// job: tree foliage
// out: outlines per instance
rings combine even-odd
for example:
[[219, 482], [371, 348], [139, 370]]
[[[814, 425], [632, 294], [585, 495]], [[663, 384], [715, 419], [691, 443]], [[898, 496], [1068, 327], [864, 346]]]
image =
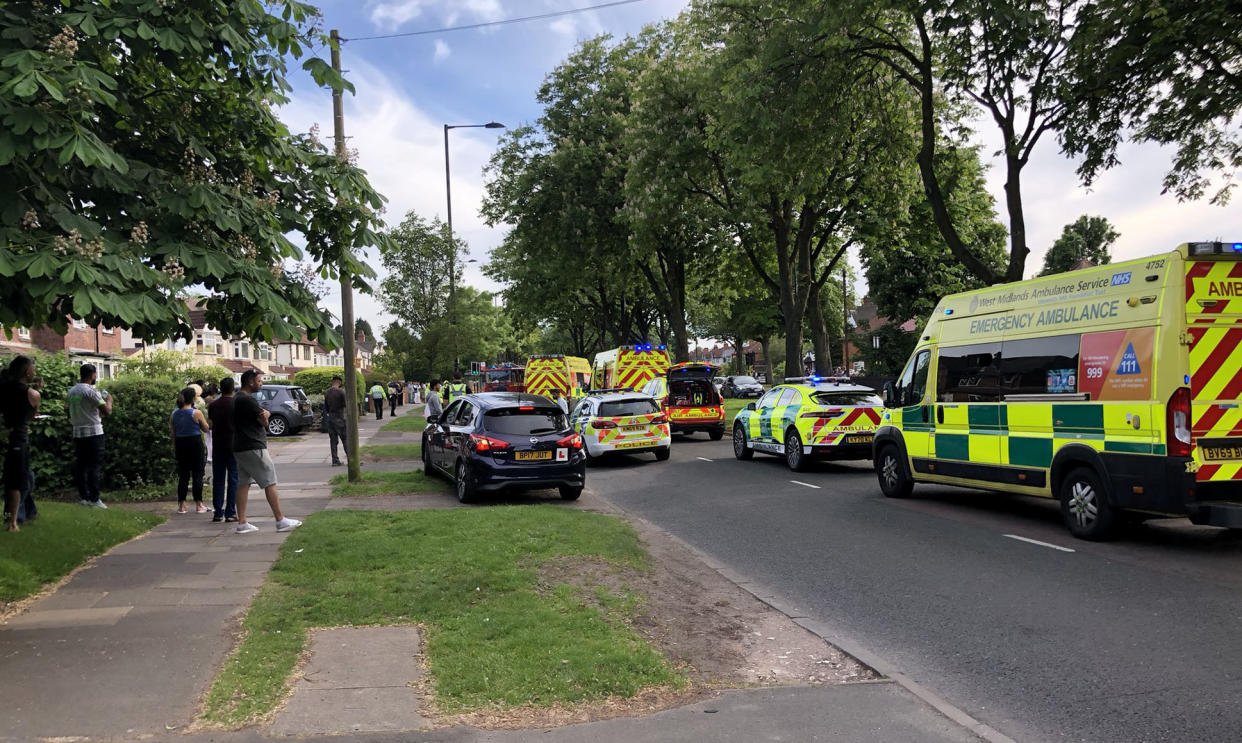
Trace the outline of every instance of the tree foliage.
[[1074, 222], [1065, 226], [1061, 235], [1045, 255], [1043, 268], [1038, 275], [1043, 276], [1072, 270], [1076, 264], [1085, 259], [1096, 265], [1110, 264], [1111, 258], [1109, 249], [1119, 236], [1106, 218], [1083, 215]]
[[[354, 248], [376, 244], [381, 202], [361, 171], [329, 152], [313, 135], [292, 135], [272, 110], [287, 101], [286, 60], [302, 58], [322, 37], [317, 28], [318, 10], [294, 0], [216, 0], [64, 0], [58, 3], [15, 0], [0, 5], [0, 186], [8, 196], [0, 214], [0, 325], [67, 327], [66, 315], [106, 326], [132, 328], [139, 337], [190, 336], [186, 308], [169, 299], [184, 285], [204, 286], [208, 323], [257, 338], [293, 337], [301, 326], [311, 338], [333, 345], [340, 340], [307, 287], [282, 280], [285, 261], [303, 257], [286, 235], [299, 234], [324, 279], [346, 270], [363, 289], [370, 270], [351, 254]], [[350, 87], [321, 60], [310, 56], [303, 65], [321, 85]]]
[[398, 226], [388, 233], [389, 245], [381, 254], [381, 259], [389, 274], [381, 284], [380, 295], [386, 310], [397, 317], [402, 325], [416, 334], [422, 333], [447, 312], [450, 282], [450, 265], [459, 271], [456, 280], [461, 277], [455, 254], [460, 248], [460, 242], [449, 239], [447, 225], [436, 218], [429, 222], [411, 210]]

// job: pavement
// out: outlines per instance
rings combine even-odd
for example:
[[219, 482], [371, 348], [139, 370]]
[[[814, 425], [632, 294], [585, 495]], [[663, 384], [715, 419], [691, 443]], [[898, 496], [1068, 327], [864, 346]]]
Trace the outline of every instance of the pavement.
[[[235, 643], [238, 626], [287, 535], [277, 532], [260, 493], [252, 493], [249, 511], [261, 533], [237, 536], [230, 525], [212, 524], [203, 514], [169, 515], [169, 521], [140, 538], [118, 546], [0, 627], [0, 694], [6, 712], [0, 740], [127, 740], [244, 741], [290, 740], [411, 741], [580, 741], [629, 743], [708, 740], [728, 743], [767, 740], [925, 742], [974, 741], [989, 731], [901, 678], [833, 686], [790, 686], [725, 690], [690, 705], [647, 715], [551, 728], [511, 731], [481, 730], [469, 727], [438, 728], [422, 716], [415, 688], [420, 672], [418, 628], [352, 628], [314, 632], [307, 664], [288, 704], [265, 726], [238, 731], [194, 731], [201, 699]], [[329, 467], [327, 436], [313, 432], [300, 440], [269, 443], [281, 479], [281, 504], [287, 514], [301, 519], [330, 505], [328, 479], [343, 469]], [[365, 416], [360, 419], [360, 439], [364, 442], [410, 440], [409, 435], [379, 434], [380, 422]], [[406, 407], [400, 413], [417, 413], [422, 406]]]

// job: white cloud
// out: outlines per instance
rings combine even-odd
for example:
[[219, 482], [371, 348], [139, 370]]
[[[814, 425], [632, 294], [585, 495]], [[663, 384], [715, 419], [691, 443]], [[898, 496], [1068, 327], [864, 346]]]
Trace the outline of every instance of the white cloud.
[[370, 21], [377, 27], [392, 29], [399, 28], [406, 23], [422, 14], [423, 0], [400, 0], [396, 2], [385, 2], [377, 4], [370, 10]]
[[[349, 148], [359, 150], [359, 165], [366, 170], [372, 185], [389, 199], [384, 217], [390, 226], [396, 225], [411, 209], [426, 219], [445, 218], [443, 121], [426, 113], [382, 72], [361, 59], [351, 59], [349, 80], [356, 86], [357, 95], [345, 95], [345, 126]], [[454, 229], [478, 263], [466, 263], [463, 284], [492, 291], [499, 288], [480, 273], [489, 251], [503, 239], [503, 231], [486, 227], [478, 213], [485, 192], [482, 170], [496, 146], [497, 132], [484, 129], [460, 129], [450, 132], [450, 144]], [[306, 131], [316, 121], [327, 127], [331, 121], [331, 100], [325, 92], [314, 90], [296, 96], [281, 112], [281, 118], [295, 131]], [[393, 320], [374, 297], [356, 295], [356, 316], [368, 319], [377, 331]], [[339, 311], [339, 289], [335, 284], [323, 304], [335, 313]], [[372, 267], [383, 272], [377, 256], [373, 250], [367, 257]]]
[[449, 57], [451, 53], [449, 45], [444, 41], [440, 39], [435, 39], [434, 46], [433, 61], [437, 63]]

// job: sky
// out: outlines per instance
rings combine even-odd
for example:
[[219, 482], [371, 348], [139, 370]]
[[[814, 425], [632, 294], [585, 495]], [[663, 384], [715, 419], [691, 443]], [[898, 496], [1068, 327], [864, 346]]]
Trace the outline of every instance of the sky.
[[[443, 125], [502, 123], [510, 128], [535, 122], [541, 111], [534, 97], [545, 76], [571, 53], [578, 42], [606, 32], [618, 37], [638, 32], [644, 25], [674, 17], [689, 4], [688, 0], [649, 0], [562, 17], [486, 28], [392, 39], [365, 40], [359, 37], [438, 29], [598, 5], [602, 0], [320, 0], [325, 29], [338, 29], [344, 38], [342, 65], [357, 94], [345, 96], [345, 131], [373, 185], [389, 199], [385, 219], [393, 226], [411, 209], [428, 220], [446, 215]], [[1186, 240], [1242, 240], [1242, 192], [1225, 208], [1202, 202], [1183, 203], [1159, 192], [1170, 152], [1155, 145], [1125, 145], [1120, 153], [1122, 164], [1102, 176], [1089, 191], [1078, 183], [1072, 162], [1060, 155], [1054, 139], [1046, 135], [1025, 170], [1023, 190], [1029, 247], [1028, 276], [1039, 270], [1044, 252], [1068, 224], [1084, 213], [1107, 217], [1121, 235], [1113, 250], [1113, 261], [1166, 252]], [[489, 228], [478, 213], [484, 193], [483, 170], [502, 130], [454, 129], [449, 134], [454, 229], [477, 262], [465, 264], [464, 283], [487, 291], [501, 288], [480, 273], [489, 251], [503, 240], [504, 228]], [[280, 116], [294, 131], [307, 131], [317, 123], [326, 142], [331, 140], [331, 97], [300, 72], [291, 76], [295, 92]], [[984, 155], [995, 161], [987, 180], [1002, 220], [1004, 172], [994, 155], [998, 140], [981, 120], [978, 132]], [[393, 320], [375, 297], [357, 294], [354, 312], [379, 332]], [[334, 284], [323, 306], [339, 313], [339, 295]], [[368, 263], [382, 273], [378, 256], [371, 252]]]

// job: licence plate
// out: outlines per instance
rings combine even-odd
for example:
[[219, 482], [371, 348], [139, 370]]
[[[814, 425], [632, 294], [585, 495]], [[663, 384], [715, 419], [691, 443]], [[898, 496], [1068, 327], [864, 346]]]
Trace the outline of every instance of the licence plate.
[[629, 432], [637, 432], [646, 430], [647, 427], [644, 423], [639, 425], [630, 425], [622, 426], [622, 431]]
[[845, 438], [845, 443], [850, 444], [864, 444], [871, 443], [873, 439], [873, 435], [850, 435]]
[[514, 454], [515, 461], [529, 461], [552, 460], [552, 451], [519, 451]]
[[1206, 447], [1202, 448], [1204, 460], [1227, 460], [1242, 459], [1242, 445], [1235, 447]]

